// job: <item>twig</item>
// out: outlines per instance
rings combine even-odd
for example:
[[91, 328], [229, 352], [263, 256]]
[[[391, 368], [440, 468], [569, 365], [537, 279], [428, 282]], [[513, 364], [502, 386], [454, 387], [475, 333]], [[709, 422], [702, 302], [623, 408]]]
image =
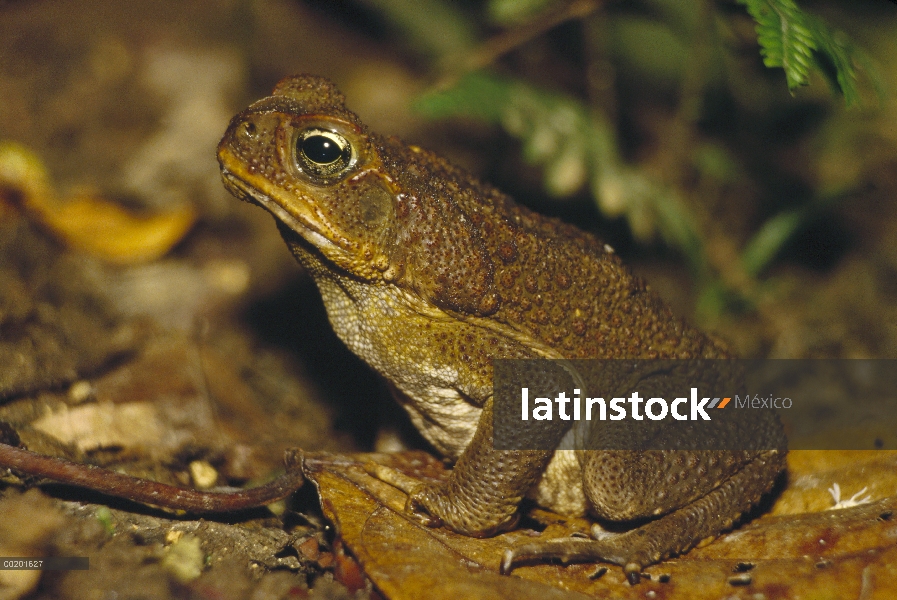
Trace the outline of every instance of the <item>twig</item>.
[[563, 23], [570, 20], [584, 18], [600, 7], [604, 0], [574, 0], [558, 11], [533, 19], [521, 26], [507, 31], [493, 37], [471, 51], [465, 60], [461, 61], [459, 69], [449, 73], [439, 81], [435, 87], [441, 89], [450, 87], [465, 74], [482, 68], [489, 65], [501, 56]]
[[205, 492], [181, 488], [121, 474], [104, 468], [76, 463], [64, 459], [46, 456], [5, 444], [0, 443], [0, 467], [6, 468], [29, 475], [74, 485], [116, 497], [161, 507], [195, 513], [221, 513], [259, 507], [287, 497], [302, 486], [304, 482], [301, 466], [301, 457], [297, 451], [287, 451], [285, 458], [286, 472], [274, 480], [264, 485], [236, 492]]

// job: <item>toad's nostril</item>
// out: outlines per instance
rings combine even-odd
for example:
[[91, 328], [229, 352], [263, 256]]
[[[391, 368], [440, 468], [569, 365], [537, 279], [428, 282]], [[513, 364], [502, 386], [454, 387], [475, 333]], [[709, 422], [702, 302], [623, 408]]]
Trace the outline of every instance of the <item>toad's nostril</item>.
[[244, 122], [241, 126], [240, 133], [249, 138], [254, 138], [257, 134], [257, 128], [254, 122]]

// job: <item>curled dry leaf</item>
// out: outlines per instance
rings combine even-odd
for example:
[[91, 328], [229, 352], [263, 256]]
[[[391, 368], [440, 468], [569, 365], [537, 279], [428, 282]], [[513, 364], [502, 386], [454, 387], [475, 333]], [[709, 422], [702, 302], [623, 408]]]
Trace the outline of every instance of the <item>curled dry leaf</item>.
[[[873, 496], [873, 502], [842, 510], [823, 510], [832, 506], [828, 489], [831, 480], [846, 473], [838, 465], [849, 459], [852, 472], [862, 472], [868, 482], [881, 482], [881, 489], [895, 490], [895, 453], [796, 453], [789, 481], [769, 515], [763, 516], [703, 547], [678, 558], [648, 568], [640, 585], [630, 586], [617, 566], [596, 577], [595, 564], [568, 565], [546, 564], [517, 567], [508, 578], [497, 573], [503, 550], [532, 541], [534, 535], [557, 537], [587, 530], [587, 522], [533, 509], [528, 516], [545, 528], [540, 534], [523, 528], [487, 539], [472, 539], [441, 528], [430, 529], [404, 512], [405, 494], [369, 475], [364, 465], [372, 460], [419, 479], [438, 479], [446, 474], [439, 462], [423, 453], [342, 456], [315, 454], [306, 455], [305, 474], [318, 488], [325, 515], [333, 521], [343, 542], [354, 554], [373, 583], [390, 600], [426, 597], [432, 600], [491, 597], [516, 598], [581, 598], [588, 597], [693, 599], [761, 596], [767, 599], [802, 597], [897, 597], [897, 580], [892, 576], [897, 555], [893, 540], [897, 534], [897, 497]], [[816, 512], [790, 512], [798, 506], [813, 506]], [[823, 506], [814, 499], [823, 493], [830, 500]], [[818, 486], [807, 486], [811, 470]], [[850, 492], [854, 488], [842, 479], [841, 486]], [[801, 504], [797, 499], [803, 495], [810, 499]], [[827, 454], [821, 459], [809, 454]]]
[[0, 142], [0, 200], [4, 196], [15, 197], [28, 215], [68, 246], [114, 264], [131, 264], [150, 261], [163, 256], [189, 231], [196, 219], [196, 212], [192, 207], [182, 206], [163, 213], [146, 216], [134, 215], [116, 204], [87, 193], [78, 194], [64, 200], [57, 199], [45, 167], [38, 157], [23, 146], [10, 142]]

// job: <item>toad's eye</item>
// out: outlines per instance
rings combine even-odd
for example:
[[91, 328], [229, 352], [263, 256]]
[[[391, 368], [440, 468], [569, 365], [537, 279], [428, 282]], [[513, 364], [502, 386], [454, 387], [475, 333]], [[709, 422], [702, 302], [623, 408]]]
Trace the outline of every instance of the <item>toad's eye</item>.
[[310, 129], [298, 135], [297, 144], [297, 156], [300, 168], [312, 176], [320, 178], [329, 178], [341, 175], [351, 166], [353, 157], [352, 147], [348, 140], [338, 133], [319, 129]]

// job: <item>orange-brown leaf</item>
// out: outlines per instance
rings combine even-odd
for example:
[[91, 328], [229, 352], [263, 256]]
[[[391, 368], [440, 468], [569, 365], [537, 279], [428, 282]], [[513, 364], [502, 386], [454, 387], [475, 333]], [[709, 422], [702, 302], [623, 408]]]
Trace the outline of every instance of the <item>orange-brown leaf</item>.
[[[305, 473], [318, 487], [325, 515], [334, 522], [344, 543], [352, 551], [376, 587], [390, 600], [425, 597], [431, 600], [492, 597], [513, 598], [591, 597], [644, 598], [652, 591], [657, 598], [697, 600], [726, 597], [794, 598], [897, 597], [897, 547], [893, 542], [897, 534], [897, 499], [891, 496], [842, 510], [820, 510], [834, 505], [826, 489], [830, 481], [847, 473], [796, 452], [791, 481], [778, 500], [791, 504], [799, 495], [819, 496], [819, 489], [796, 485], [806, 474], [808, 464], [815, 468], [827, 502], [814, 500], [807, 505], [818, 506], [817, 511], [789, 514], [788, 508], [771, 510], [774, 514], [760, 517], [704, 547], [647, 569], [648, 578], [635, 587], [628, 585], [619, 567], [609, 565], [606, 574], [592, 580], [596, 565], [583, 564], [566, 566], [550, 564], [518, 567], [509, 577], [498, 575], [498, 565], [504, 549], [533, 541], [534, 536], [556, 537], [584, 530], [588, 523], [581, 519], [568, 519], [537, 509], [528, 515], [546, 527], [540, 534], [524, 528], [487, 539], [472, 539], [441, 528], [429, 529], [404, 512], [405, 494], [367, 474], [363, 465], [371, 459], [416, 477], [438, 478], [443, 475], [441, 463], [419, 452], [394, 455], [307, 455]], [[881, 478], [892, 482], [897, 454], [880, 452], [852, 456], [850, 472], [863, 473], [868, 483]], [[856, 491], [847, 479], [842, 480], [848, 497]], [[848, 459], [838, 453], [830, 453], [834, 464]]]

